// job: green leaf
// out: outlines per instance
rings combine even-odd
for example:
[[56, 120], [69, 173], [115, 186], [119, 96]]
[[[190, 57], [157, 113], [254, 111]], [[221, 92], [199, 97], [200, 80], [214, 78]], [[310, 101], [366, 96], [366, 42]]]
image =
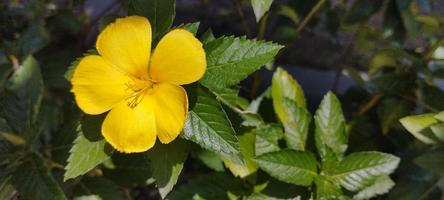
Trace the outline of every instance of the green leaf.
[[211, 29], [209, 29], [201, 36], [200, 40], [205, 44], [212, 41], [216, 39]]
[[225, 88], [213, 88], [209, 90], [212, 92], [215, 96], [216, 94], [217, 99], [237, 113], [243, 120], [242, 125], [247, 126], [256, 126], [263, 122], [262, 118], [258, 114], [244, 109], [248, 109], [246, 108], [242, 108], [243, 106], [241, 105], [242, 101], [242, 98], [238, 96], [239, 91], [239, 87], [237, 86], [231, 86], [233, 87]]
[[444, 111], [442, 111], [440, 112], [433, 117], [440, 121], [443, 122], [444, 122]]
[[343, 196], [341, 188], [339, 184], [331, 181], [322, 176], [319, 176], [315, 178], [316, 190], [316, 199], [319, 200], [327, 200], [340, 199], [344, 199]]
[[50, 41], [50, 37], [45, 27], [45, 23], [43, 20], [39, 20], [35, 23], [31, 23], [29, 27], [24, 31], [19, 40], [19, 44], [21, 56], [26, 57], [27, 57], [37, 52], [47, 45]]
[[170, 28], [173, 22], [175, 15], [175, 0], [129, 0], [128, 11], [129, 15], [135, 15], [144, 16], [148, 18], [152, 28], [154, 45], [158, 43], [157, 42]]
[[255, 152], [256, 155], [260, 155], [266, 153], [272, 152], [280, 150], [279, 143], [278, 145], [278, 140], [282, 138], [283, 137], [283, 133], [282, 128], [277, 125], [271, 124], [262, 124], [257, 127], [256, 130]]
[[370, 199], [378, 195], [384, 194], [389, 192], [389, 191], [395, 184], [393, 180], [391, 180], [389, 176], [384, 175], [374, 179], [369, 185], [365, 186], [365, 188], [360, 191], [355, 195], [354, 194], [353, 199], [361, 200], [362, 199]]
[[401, 124], [414, 136], [421, 141], [427, 144], [435, 144], [437, 141], [426, 132], [426, 129], [432, 125], [438, 122], [436, 118], [434, 118], [435, 114], [421, 114], [423, 115], [408, 116], [401, 119], [400, 120]]
[[[1, 137], [0, 138], [0, 166], [7, 163], [11, 162], [14, 160], [16, 160], [16, 155], [15, 153], [17, 149], [17, 146], [14, 145], [10, 142]], [[1, 117], [0, 119], [1, 121]], [[0, 174], [1, 176], [1, 172]]]
[[416, 37], [418, 33], [419, 29], [419, 24], [417, 20], [416, 21], [416, 16], [413, 12], [411, 8], [411, 2], [413, 1], [407, 0], [396, 0], [397, 8], [403, 23], [403, 26], [406, 32], [408, 41], [409, 40], [414, 40]]
[[211, 89], [232, 86], [237, 84], [242, 80], [265, 64], [273, 60], [274, 57], [283, 46], [269, 42], [249, 40], [244, 37], [238, 38], [230, 36], [232, 37], [222, 37], [207, 43], [204, 46], [207, 58], [207, 69], [205, 75], [200, 81], [204, 86]]
[[211, 173], [213, 174], [202, 175], [191, 177], [187, 183], [182, 185], [168, 195], [168, 199], [173, 200], [196, 199], [209, 199], [207, 200], [216, 199], [228, 199], [227, 194], [229, 192], [236, 195], [240, 195], [244, 193], [243, 189], [244, 187], [242, 181], [226, 174], [220, 173]]
[[98, 53], [96, 49], [91, 49], [86, 52], [88, 53], [84, 53], [83, 56], [78, 58], [71, 63], [64, 75], [64, 78], [69, 81], [71, 81], [72, 77], [77, 66], [82, 58], [87, 56], [90, 55], [98, 55]]
[[434, 124], [430, 126], [430, 128], [436, 137], [437, 138], [442, 142], [444, 142], [444, 123], [441, 122], [441, 123]]
[[99, 197], [104, 200], [126, 200], [125, 195], [123, 191], [113, 182], [105, 178], [101, 177], [83, 177], [74, 190], [74, 194], [78, 196], [95, 195]]
[[415, 105], [407, 101], [398, 99], [396, 98], [384, 98], [378, 106], [378, 116], [381, 126], [383, 135], [389, 132], [390, 128], [398, 124], [397, 122], [398, 122], [400, 118], [406, 116], [413, 110]]
[[223, 162], [219, 156], [215, 153], [214, 152], [203, 149], [201, 149], [196, 151], [192, 151], [197, 158], [199, 160], [203, 163], [208, 167], [218, 172], [222, 172], [225, 170], [224, 167]]
[[[256, 185], [254, 189], [254, 192], [259, 192], [266, 195], [277, 198], [284, 199], [290, 199], [299, 196], [303, 197], [300, 199], [309, 199], [310, 194], [306, 189], [306, 187], [303, 187], [292, 184], [286, 183], [283, 182], [268, 176], [266, 176], [260, 175], [263, 173], [258, 173], [258, 177], [256, 181], [257, 184], [262, 184], [260, 185]], [[258, 189], [262, 189], [263, 190], [258, 191]], [[263, 185], [266, 184], [266, 186], [260, 186]], [[264, 177], [265, 179], [261, 178]]]
[[204, 148], [215, 152], [233, 154], [239, 153], [239, 143], [231, 124], [222, 108], [220, 104], [209, 91], [201, 87], [199, 87], [197, 91], [197, 99], [196, 106], [189, 113], [183, 131], [182, 137], [188, 140], [190, 140], [198, 144]]
[[396, 54], [395, 54], [388, 50], [384, 50], [377, 52], [371, 59], [368, 73], [371, 75], [375, 74], [385, 67], [396, 67], [397, 65], [396, 58], [397, 58]]
[[316, 146], [321, 157], [323, 161], [339, 160], [347, 148], [347, 142], [348, 138], [345, 132], [345, 120], [342, 112], [341, 105], [339, 101], [335, 95], [331, 91], [324, 96], [324, 97], [314, 117], [315, 121], [315, 138]]
[[73, 107], [74, 112], [71, 111], [70, 113], [66, 112], [64, 114], [63, 124], [60, 126], [55, 134], [52, 135], [51, 142], [52, 151], [51, 152], [51, 158], [54, 162], [59, 163], [65, 166], [67, 165], [67, 161], [69, 156], [69, 152], [75, 139], [78, 137], [78, 131], [79, 122], [83, 116], [77, 108]]
[[259, 109], [263, 101], [267, 99], [271, 99], [271, 87], [268, 87], [262, 94], [252, 101], [251, 102], [247, 109], [247, 110], [252, 112], [257, 113], [259, 112]]
[[[0, 64], [0, 94], [1, 94], [5, 86], [5, 84], [7, 81], [7, 79], [12, 72], [13, 71], [12, 67], [8, 64]], [[1, 63], [2, 55], [1, 49], [0, 51], [0, 63]]]
[[104, 176], [110, 179], [118, 184], [126, 187], [143, 186], [145, 185], [148, 179], [152, 177], [151, 171], [148, 159], [144, 153], [129, 154], [119, 153], [114, 153], [112, 157], [112, 166], [108, 168], [102, 168]]
[[341, 161], [337, 165], [331, 178], [334, 180], [339, 182], [342, 186], [348, 190], [353, 191], [358, 191], [363, 189], [368, 185], [368, 181], [382, 175], [388, 175], [392, 173], [397, 167], [399, 163], [400, 159], [397, 157], [390, 154], [383, 153], [377, 152], [359, 152], [357, 153], [353, 153], [347, 156]]
[[113, 151], [112, 147], [107, 144], [105, 140], [101, 136], [100, 127], [105, 115], [99, 116], [87, 116], [83, 119], [82, 124], [78, 124], [77, 130], [78, 136], [73, 145], [70, 151], [70, 155], [67, 162], [69, 162], [65, 168], [64, 181], [84, 174], [91, 170], [98, 165], [105, 161], [109, 159]]
[[285, 108], [282, 104], [282, 99], [287, 98], [294, 101], [297, 107], [306, 108], [306, 101], [303, 90], [297, 81], [286, 71], [282, 68], [278, 67], [276, 71], [273, 75], [272, 82], [272, 90], [273, 106], [277, 115], [282, 122], [288, 122], [288, 117], [285, 112]]
[[444, 102], [444, 90], [437, 86], [425, 85], [421, 87], [421, 101], [422, 101], [430, 107], [435, 109], [438, 110], [444, 110], [444, 104], [441, 102]]
[[181, 28], [186, 30], [192, 33], [194, 34], [192, 35], [196, 35], [200, 24], [200, 22], [193, 22], [195, 23], [190, 23], [182, 24], [178, 26], [177, 27], [177, 28]]
[[3, 173], [1, 173], [0, 176], [0, 199], [12, 199], [13, 196], [15, 192], [15, 188], [11, 185], [11, 177], [10, 175], [6, 175]]
[[281, 105], [285, 106], [284, 112], [288, 121], [282, 123], [284, 124], [285, 132], [284, 137], [288, 147], [297, 150], [301, 150], [301, 151], [305, 150], [306, 142], [307, 137], [311, 120], [311, 114], [304, 108], [297, 106], [295, 102], [289, 99], [284, 97], [282, 100]]
[[365, 89], [366, 89], [366, 83], [361, 75], [361, 71], [360, 73], [358, 70], [353, 67], [346, 67], [345, 70], [347, 74], [360, 88]]
[[258, 193], [254, 193], [251, 195], [244, 199], [247, 200], [299, 200], [302, 198], [299, 196], [293, 198], [285, 199], [272, 197], [264, 194]]
[[189, 145], [185, 140], [177, 139], [169, 144], [165, 144], [157, 143], [154, 148], [147, 152], [147, 156], [151, 162], [152, 174], [155, 180], [157, 187], [162, 198], [165, 198], [167, 194], [171, 191], [176, 183], [181, 172], [183, 168], [183, 165], [187, 157], [189, 149]]
[[303, 91], [297, 81], [289, 74], [281, 68], [278, 68], [273, 76], [272, 83], [272, 90], [273, 106], [278, 117], [285, 127], [285, 137], [288, 147], [298, 150], [305, 150], [305, 142], [307, 137], [308, 129], [311, 119], [310, 113], [306, 109], [306, 102]]
[[243, 159], [243, 162], [239, 164], [234, 162], [230, 160], [224, 159], [224, 162], [226, 166], [233, 174], [233, 175], [238, 176], [242, 178], [246, 177], [257, 171], [258, 167], [258, 166], [252, 159], [255, 155], [255, 137], [256, 135], [254, 131], [252, 131], [239, 136], [238, 136], [240, 147], [241, 154]]
[[[397, 176], [396, 186], [393, 188], [387, 196], [386, 199], [391, 200], [416, 200], [420, 199], [424, 197], [428, 197], [432, 190], [437, 191], [432, 188], [436, 188], [436, 185], [439, 180], [438, 177], [429, 171], [418, 166], [412, 162], [408, 161], [400, 167], [400, 172]], [[429, 197], [425, 199], [430, 199]], [[431, 193], [437, 194], [433, 192]]]
[[280, 5], [277, 10], [277, 14], [284, 16], [290, 19], [294, 24], [298, 24], [300, 21], [299, 15], [298, 14], [295, 9], [294, 10], [291, 6], [283, 4], [284, 5]]
[[357, 23], [366, 20], [373, 14], [377, 12], [381, 7], [383, 3], [383, 1], [379, 0], [374, 1], [372, 0], [361, 0], [359, 1], [355, 1], [345, 16], [345, 22], [351, 24]]
[[233, 109], [238, 109], [238, 98], [239, 88], [237, 86], [226, 88], [213, 88], [209, 90], [216, 96], [219, 101]]
[[24, 145], [26, 142], [23, 138], [18, 135], [11, 133], [0, 131], [0, 136], [1, 136], [6, 140], [15, 145]]
[[270, 8], [272, 3], [273, 3], [273, 0], [251, 0], [251, 2], [256, 19], [257, 22], [259, 22], [259, 21], [263, 16]]
[[100, 196], [96, 195], [84, 195], [82, 196], [74, 197], [74, 200], [102, 200], [102, 198]]
[[12, 176], [11, 183], [16, 188], [20, 195], [22, 199], [45, 200], [57, 200], [66, 199], [65, 195], [60, 187], [56, 182], [52, 176], [48, 168], [45, 166], [44, 161], [39, 155], [33, 153], [26, 157], [26, 160], [20, 165], [16, 169]]
[[302, 152], [288, 149], [264, 154], [258, 156], [254, 159], [259, 165], [261, 169], [265, 171], [273, 177], [284, 182], [304, 186], [309, 186], [317, 175], [317, 163], [316, 159], [312, 153], [306, 152]]
[[386, 94], [394, 94], [398, 95], [403, 94], [409, 94], [411, 93], [413, 88], [416, 88], [416, 74], [407, 72], [405, 73], [396, 73], [392, 72], [390, 73], [384, 73], [383, 75], [377, 76], [374, 80], [373, 78], [372, 83], [373, 83], [379, 92]]
[[444, 151], [441, 147], [441, 149], [438, 149], [427, 152], [423, 154], [415, 159], [415, 163], [422, 167], [432, 171], [433, 172], [442, 175], [444, 175]]
[[6, 84], [6, 87], [0, 97], [0, 117], [3, 117], [11, 128], [14, 133], [23, 137], [30, 145], [38, 135], [37, 127], [36, 127], [38, 112], [39, 112], [42, 98], [43, 86], [42, 76], [37, 62], [31, 55], [24, 60], [21, 66], [15, 71]]

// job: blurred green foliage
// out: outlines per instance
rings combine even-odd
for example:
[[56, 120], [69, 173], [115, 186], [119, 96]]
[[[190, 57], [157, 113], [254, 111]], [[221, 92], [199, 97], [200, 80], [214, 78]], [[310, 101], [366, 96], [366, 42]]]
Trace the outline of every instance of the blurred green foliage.
[[[6, 0], [0, 4], [0, 199], [291, 199], [444, 199], [444, 119], [442, 111], [444, 107], [444, 2], [440, 0], [325, 0], [275, 1], [235, 0], [228, 1], [198, 0], [190, 2], [169, 0], [120, 0], [96, 3], [105, 7], [91, 14], [88, 6], [95, 6], [88, 0]], [[201, 82], [186, 86], [190, 102], [190, 112], [181, 138], [168, 145], [156, 145], [154, 149], [140, 154], [120, 154], [107, 144], [99, 132], [104, 116], [87, 116], [78, 109], [70, 91], [70, 78], [82, 54], [97, 54], [93, 46], [97, 33], [116, 18], [130, 14], [144, 15], [151, 20], [155, 42], [171, 28], [180, 27], [191, 31], [203, 42], [209, 67]], [[308, 94], [315, 92], [305, 89], [285, 70], [296, 65], [334, 71], [338, 77], [314, 113]], [[342, 73], [356, 83], [343, 93], [335, 95]], [[273, 73], [271, 84], [262, 94], [258, 85], [269, 84], [255, 70]], [[201, 22], [187, 21], [187, 8], [198, 15]], [[221, 36], [227, 33], [246, 37]], [[240, 81], [248, 77], [252, 83]]]

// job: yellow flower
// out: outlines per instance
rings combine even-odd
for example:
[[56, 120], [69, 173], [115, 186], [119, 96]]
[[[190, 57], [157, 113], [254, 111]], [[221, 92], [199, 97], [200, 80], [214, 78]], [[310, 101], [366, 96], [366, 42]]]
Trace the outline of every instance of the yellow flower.
[[146, 151], [154, 145], [157, 137], [163, 143], [168, 143], [174, 140], [180, 133], [184, 125], [188, 110], [188, 100], [186, 92], [180, 85], [192, 83], [200, 79], [206, 71], [206, 58], [201, 42], [191, 33], [182, 29], [175, 29], [165, 35], [160, 41], [151, 56], [151, 42], [152, 38], [151, 25], [146, 18], [138, 16], [130, 16], [118, 19], [103, 30], [98, 37], [96, 44], [97, 51], [101, 55], [90, 55], [82, 58], [73, 75], [72, 81], [72, 92], [79, 107], [87, 114], [96, 115], [109, 111], [102, 125], [102, 136], [118, 151], [129, 153]]

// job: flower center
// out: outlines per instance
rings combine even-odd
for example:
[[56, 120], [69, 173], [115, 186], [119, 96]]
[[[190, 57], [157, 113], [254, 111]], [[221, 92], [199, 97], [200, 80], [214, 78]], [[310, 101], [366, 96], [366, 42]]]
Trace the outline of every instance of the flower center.
[[127, 99], [126, 98], [128, 107], [133, 108], [135, 108], [143, 99], [145, 95], [146, 94], [153, 88], [154, 82], [150, 80], [146, 80], [134, 79], [133, 82], [129, 83], [126, 84], [128, 90], [131, 90], [132, 93]]

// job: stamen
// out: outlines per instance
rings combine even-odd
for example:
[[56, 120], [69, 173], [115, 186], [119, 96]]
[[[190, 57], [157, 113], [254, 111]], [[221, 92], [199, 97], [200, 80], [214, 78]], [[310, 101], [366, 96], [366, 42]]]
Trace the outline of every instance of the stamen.
[[129, 88], [132, 92], [133, 90], [133, 94], [126, 98], [127, 102], [127, 106], [131, 108], [132, 109], [136, 107], [137, 105], [141, 103], [145, 95], [148, 90], [152, 89], [153, 85], [154, 84], [150, 81], [146, 81], [136, 80], [132, 83], [127, 83], [125, 84], [127, 88], [126, 87], [127, 91]]

